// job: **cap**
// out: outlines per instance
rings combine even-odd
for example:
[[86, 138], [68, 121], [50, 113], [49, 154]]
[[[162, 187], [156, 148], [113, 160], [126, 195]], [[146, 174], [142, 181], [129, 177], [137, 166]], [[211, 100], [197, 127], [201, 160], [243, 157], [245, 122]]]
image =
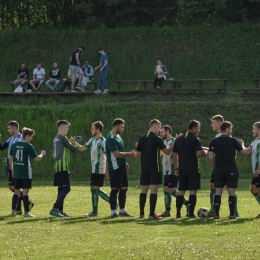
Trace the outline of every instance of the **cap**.
[[85, 50], [85, 46], [80, 46], [81, 50], [82, 48], [84, 52]]

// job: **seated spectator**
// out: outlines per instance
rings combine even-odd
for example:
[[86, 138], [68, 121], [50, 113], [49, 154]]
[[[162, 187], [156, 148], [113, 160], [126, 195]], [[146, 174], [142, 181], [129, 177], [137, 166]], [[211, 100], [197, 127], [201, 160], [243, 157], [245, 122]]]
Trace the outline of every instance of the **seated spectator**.
[[[50, 71], [49, 78], [49, 80], [44, 84], [48, 87], [53, 91], [55, 91], [59, 83], [60, 83], [61, 71], [58, 67], [58, 65], [59, 64], [55, 63], [54, 62], [53, 67]], [[50, 84], [54, 84], [54, 86], [53, 86]]]
[[16, 80], [11, 84], [14, 85], [16, 87], [18, 87], [20, 84], [24, 89], [24, 85], [28, 83], [28, 78], [29, 72], [26, 68], [25, 63], [21, 63], [20, 66], [21, 67], [18, 71], [18, 76], [17, 80]]
[[94, 73], [93, 67], [89, 65], [89, 62], [87, 61], [85, 61], [85, 65], [81, 68], [82, 72], [82, 75], [81, 73], [79, 83], [81, 80], [81, 86], [77, 86], [76, 88], [81, 89], [82, 92], [84, 92], [86, 88], [88, 88], [87, 84], [92, 81]]
[[33, 70], [33, 80], [30, 81], [30, 84], [33, 89], [38, 92], [40, 92], [40, 88], [43, 83], [44, 83], [45, 79], [45, 69], [41, 67], [41, 63], [37, 63], [37, 67]]
[[154, 74], [155, 75], [154, 86], [155, 89], [160, 89], [162, 85], [162, 83], [165, 79], [166, 81], [166, 76], [168, 73], [168, 71], [165, 65], [162, 65], [162, 61], [160, 60], [158, 60], [157, 63], [158, 64], [155, 69]]
[[[72, 82], [72, 75], [70, 69], [69, 69], [68, 73], [68, 77], [67, 79], [63, 79], [63, 82], [61, 88], [59, 92], [64, 92], [67, 86], [71, 86], [70, 85]], [[75, 81], [76, 84], [78, 84], [78, 80], [79, 76], [78, 73]]]

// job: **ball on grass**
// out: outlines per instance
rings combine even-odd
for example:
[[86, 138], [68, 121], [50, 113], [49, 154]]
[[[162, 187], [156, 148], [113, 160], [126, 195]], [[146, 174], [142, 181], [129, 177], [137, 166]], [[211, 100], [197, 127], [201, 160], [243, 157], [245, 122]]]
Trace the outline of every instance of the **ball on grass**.
[[207, 208], [203, 207], [199, 209], [197, 213], [197, 216], [201, 218], [207, 218], [209, 214], [209, 212]]

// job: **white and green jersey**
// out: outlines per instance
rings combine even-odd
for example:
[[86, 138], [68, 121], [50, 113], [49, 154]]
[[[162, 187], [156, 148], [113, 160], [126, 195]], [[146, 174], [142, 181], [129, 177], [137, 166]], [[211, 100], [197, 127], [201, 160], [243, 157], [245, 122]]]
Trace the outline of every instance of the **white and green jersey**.
[[252, 148], [252, 152], [251, 156], [252, 160], [252, 167], [253, 173], [255, 172], [259, 165], [260, 159], [260, 139], [256, 139], [251, 143], [250, 147]]
[[102, 136], [98, 139], [97, 139], [94, 137], [89, 140], [85, 145], [87, 148], [91, 150], [91, 157], [92, 173], [97, 174], [105, 174], [106, 170], [106, 139]]
[[220, 132], [216, 134], [215, 137], [216, 138], [220, 136], [221, 136], [221, 132]]
[[[162, 171], [163, 175], [174, 175], [175, 173], [174, 168], [172, 152], [169, 156], [168, 154], [162, 153], [161, 157], [162, 167]], [[168, 140], [164, 140], [164, 143], [167, 148], [169, 148], [171, 145], [175, 140], [175, 139], [173, 136], [172, 138]]]

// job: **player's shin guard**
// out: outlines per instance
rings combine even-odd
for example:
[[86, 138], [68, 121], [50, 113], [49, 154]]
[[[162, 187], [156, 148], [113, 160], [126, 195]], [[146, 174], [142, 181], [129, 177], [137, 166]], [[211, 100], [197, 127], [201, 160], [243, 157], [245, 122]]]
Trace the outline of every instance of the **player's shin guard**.
[[235, 199], [236, 201], [235, 196], [229, 196], [229, 200], [228, 201], [230, 212], [230, 216], [234, 216], [235, 215], [234, 211], [235, 207]]
[[12, 202], [12, 210], [16, 210], [17, 209], [18, 195], [14, 194], [13, 193]]
[[157, 194], [150, 194], [150, 216], [154, 216], [156, 206], [157, 200]]
[[91, 190], [92, 196], [92, 204], [93, 212], [94, 214], [98, 214], [98, 197], [99, 199], [98, 193], [98, 189], [93, 189]]
[[107, 193], [106, 193], [102, 190], [99, 189], [98, 191], [98, 195], [104, 200], [109, 203], [110, 203], [110, 198]]
[[29, 199], [28, 195], [23, 195], [23, 199], [24, 209], [25, 212], [29, 212]]
[[176, 199], [176, 205], [177, 211], [177, 215], [180, 215], [181, 214], [181, 210], [183, 203], [184, 196], [180, 195], [178, 195]]
[[146, 204], [147, 194], [143, 193], [140, 193], [139, 200], [140, 214], [140, 215], [144, 215], [144, 211], [145, 205]]
[[260, 206], [260, 197], [258, 192], [254, 193], [253, 195]]
[[119, 205], [120, 209], [124, 209], [125, 208], [126, 200], [126, 196], [127, 188], [126, 190], [122, 190], [122, 188], [119, 192], [118, 201], [119, 201]]
[[189, 198], [189, 206], [190, 204], [189, 211], [189, 216], [193, 216], [194, 215], [194, 211], [196, 204], [197, 200], [197, 196], [195, 195], [190, 195]]
[[234, 215], [238, 215], [238, 205], [237, 207], [238, 197], [236, 192], [235, 195], [235, 202], [234, 211]]
[[110, 206], [111, 210], [116, 210], [117, 199], [117, 195], [119, 191], [118, 189], [111, 189], [110, 196]]
[[164, 196], [165, 194], [164, 198], [165, 206], [166, 211], [170, 212], [171, 208], [171, 204], [172, 200], [171, 196], [169, 192], [164, 192]]
[[215, 215], [219, 216], [219, 212], [221, 203], [221, 196], [219, 195], [215, 195], [214, 200], [215, 214]]
[[215, 214], [214, 200], [216, 192], [216, 189], [211, 189], [210, 192], [210, 206], [211, 204], [210, 212], [213, 214]]
[[174, 190], [172, 194], [171, 195], [175, 197], [176, 199], [178, 195], [178, 190]]

